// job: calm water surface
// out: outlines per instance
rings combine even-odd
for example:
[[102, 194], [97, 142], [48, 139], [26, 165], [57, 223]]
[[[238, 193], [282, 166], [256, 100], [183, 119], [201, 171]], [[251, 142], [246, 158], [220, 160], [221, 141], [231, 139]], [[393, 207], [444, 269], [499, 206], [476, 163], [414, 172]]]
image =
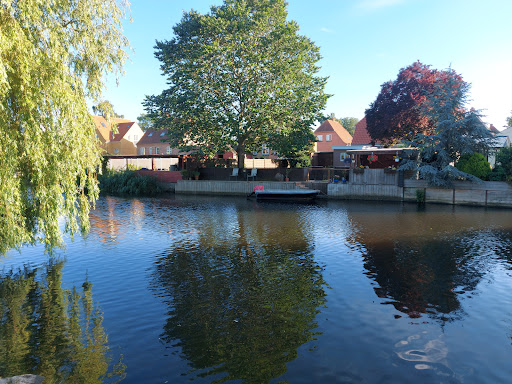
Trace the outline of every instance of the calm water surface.
[[98, 378], [108, 383], [123, 377], [122, 383], [209, 383], [214, 382], [281, 383], [509, 383], [512, 376], [512, 211], [430, 205], [421, 210], [415, 205], [367, 202], [322, 202], [316, 205], [264, 204], [233, 198], [178, 197], [167, 199], [129, 199], [104, 197], [91, 214], [91, 232], [83, 238], [66, 239], [67, 249], [50, 261], [40, 247], [28, 247], [0, 258], [0, 377], [36, 371], [56, 382]]

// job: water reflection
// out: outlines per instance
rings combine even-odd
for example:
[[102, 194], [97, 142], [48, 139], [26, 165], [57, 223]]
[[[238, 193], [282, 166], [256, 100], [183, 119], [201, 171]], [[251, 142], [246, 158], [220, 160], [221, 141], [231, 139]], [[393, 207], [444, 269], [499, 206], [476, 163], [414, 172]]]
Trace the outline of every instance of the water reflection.
[[201, 230], [194, 238], [177, 242], [166, 252], [160, 255], [156, 263], [155, 290], [167, 300], [169, 311], [162, 338], [172, 348], [178, 348], [183, 358], [187, 359], [194, 376], [208, 376], [214, 381], [240, 380], [253, 383], [266, 382], [286, 372], [286, 364], [297, 357], [297, 348], [315, 338], [317, 325], [315, 317], [325, 300], [325, 284], [320, 267], [315, 263], [308, 231], [302, 224], [300, 211], [288, 209], [270, 211], [261, 206], [255, 211], [238, 210], [229, 214], [231, 221], [222, 222], [223, 214], [206, 214], [201, 224]]
[[485, 214], [479, 211], [479, 221], [475, 221], [471, 214], [471, 210], [450, 214], [451, 208], [439, 208], [427, 214], [422, 209], [414, 212], [412, 206], [404, 206], [400, 211], [393, 207], [389, 211], [385, 210], [373, 213], [371, 217], [364, 212], [354, 212], [349, 216], [356, 230], [355, 239], [361, 248], [367, 275], [378, 284], [374, 289], [377, 296], [386, 300], [382, 304], [391, 304], [399, 311], [413, 318], [419, 318], [424, 315], [444, 321], [459, 318], [462, 314], [460, 299], [461, 294], [470, 294], [485, 275], [501, 261], [506, 268], [511, 269], [512, 221], [505, 215], [495, 215], [492, 210]]
[[74, 288], [70, 291], [62, 289], [62, 274], [63, 262], [51, 260], [43, 273], [28, 267], [15, 271], [0, 274], [0, 377], [12, 376], [31, 373], [45, 377], [45, 383], [86, 383], [119, 382], [124, 376], [125, 366], [119, 361], [109, 372], [108, 340], [102, 325], [103, 317], [99, 309], [94, 304], [92, 294], [92, 283], [85, 281], [80, 292]]

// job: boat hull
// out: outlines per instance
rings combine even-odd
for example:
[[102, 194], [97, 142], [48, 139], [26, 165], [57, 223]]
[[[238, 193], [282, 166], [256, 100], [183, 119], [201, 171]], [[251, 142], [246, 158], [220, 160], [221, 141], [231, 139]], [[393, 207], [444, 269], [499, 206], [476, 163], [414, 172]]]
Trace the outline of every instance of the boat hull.
[[320, 192], [319, 190], [264, 190], [260, 191], [255, 191], [255, 195], [257, 200], [287, 201], [296, 202], [310, 202], [314, 200]]

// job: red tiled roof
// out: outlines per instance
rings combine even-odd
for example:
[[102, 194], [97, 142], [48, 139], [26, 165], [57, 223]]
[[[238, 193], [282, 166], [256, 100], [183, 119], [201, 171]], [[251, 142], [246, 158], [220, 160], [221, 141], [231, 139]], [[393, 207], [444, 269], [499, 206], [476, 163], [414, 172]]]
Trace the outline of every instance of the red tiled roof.
[[[167, 129], [163, 129], [159, 130], [149, 129], [144, 134], [137, 144], [137, 145], [154, 144], [161, 144], [163, 140], [167, 140], [169, 137], [167, 133]], [[163, 136], [160, 134], [164, 133], [164, 135]]]
[[[365, 117], [357, 123], [355, 127], [355, 130], [352, 142], [352, 145], [367, 145], [371, 144], [372, 140], [367, 130], [366, 117]], [[381, 144], [381, 141], [377, 140], [374, 140], [375, 144]]]
[[348, 145], [350, 145], [353, 139], [349, 132], [338, 122], [336, 120], [328, 119], [323, 122], [314, 132], [314, 134], [325, 132], [330, 132], [334, 131], [338, 135], [340, 139]]
[[124, 123], [118, 123], [117, 126], [117, 132], [114, 136], [112, 131], [111, 133], [111, 141], [121, 141], [122, 139], [134, 123], [135, 122], [128, 122]]

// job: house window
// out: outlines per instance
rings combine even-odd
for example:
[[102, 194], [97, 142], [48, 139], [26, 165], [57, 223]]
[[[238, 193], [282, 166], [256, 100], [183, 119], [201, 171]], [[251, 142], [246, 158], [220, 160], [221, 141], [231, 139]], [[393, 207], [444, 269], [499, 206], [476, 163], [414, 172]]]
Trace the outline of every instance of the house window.
[[321, 135], [317, 135], [317, 140], [318, 142], [322, 142], [323, 140], [323, 136]]
[[155, 147], [155, 154], [160, 154], [160, 148], [159, 147]]
[[169, 156], [171, 153], [171, 147], [169, 146], [167, 146], [166, 151], [166, 152]]
[[151, 137], [153, 134], [153, 132], [150, 132], [148, 135], [148, 137]]
[[141, 148], [140, 149], [140, 155], [145, 155], [145, 148], [143, 147]]
[[119, 149], [117, 147], [115, 150], [114, 148], [114, 153], [119, 153]]
[[328, 142], [332, 141], [332, 135], [326, 135], [326, 141]]
[[269, 154], [269, 150], [267, 144], [263, 144], [262, 147], [262, 155], [267, 155]]
[[165, 131], [163, 131], [160, 135], [162, 138], [165, 134]]
[[351, 155], [345, 152], [341, 152], [343, 153], [340, 153], [340, 161], [344, 163], [349, 164], [352, 162]]
[[153, 153], [153, 147], [149, 147], [149, 155], [152, 155]]
[[135, 143], [136, 142], [138, 141], [138, 135], [134, 135], [133, 138]]

